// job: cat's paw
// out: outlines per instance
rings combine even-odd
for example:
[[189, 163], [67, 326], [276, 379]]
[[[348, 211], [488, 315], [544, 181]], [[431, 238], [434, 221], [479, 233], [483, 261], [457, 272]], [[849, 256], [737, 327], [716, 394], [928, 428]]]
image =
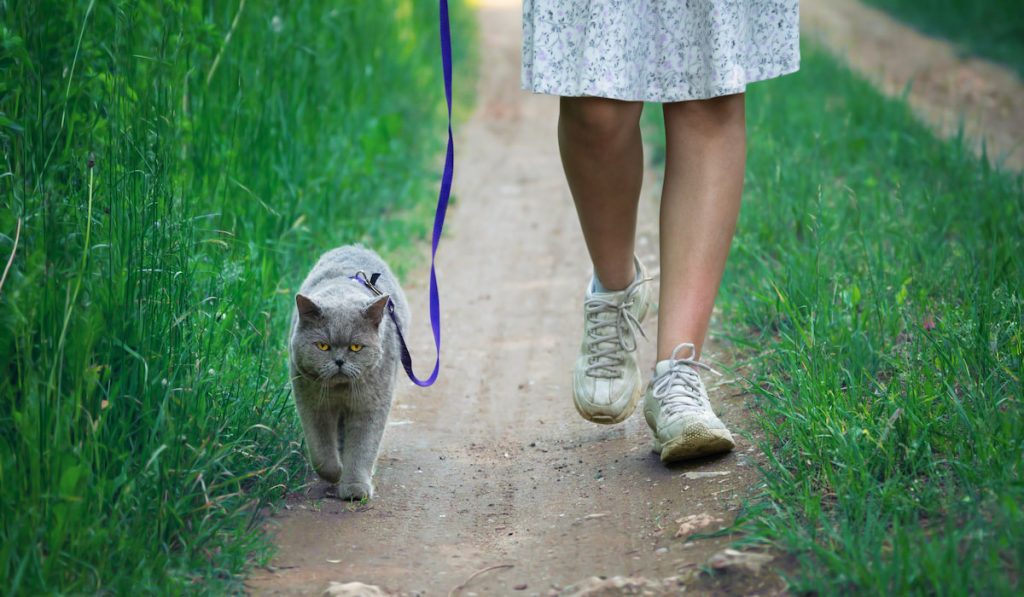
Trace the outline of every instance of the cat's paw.
[[339, 499], [348, 500], [356, 500], [369, 499], [373, 497], [374, 490], [372, 484], [368, 483], [354, 482], [348, 482], [337, 485], [335, 489], [335, 494]]

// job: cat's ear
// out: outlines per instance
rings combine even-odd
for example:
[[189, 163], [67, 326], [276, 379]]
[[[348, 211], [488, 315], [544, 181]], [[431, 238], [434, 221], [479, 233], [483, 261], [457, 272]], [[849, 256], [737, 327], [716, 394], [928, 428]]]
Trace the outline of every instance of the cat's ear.
[[313, 300], [301, 294], [296, 294], [296, 306], [301, 319], [308, 320], [322, 318], [322, 310]]
[[383, 318], [390, 296], [385, 294], [378, 297], [372, 302], [367, 305], [363, 310], [364, 317], [371, 322], [374, 326], [378, 326]]

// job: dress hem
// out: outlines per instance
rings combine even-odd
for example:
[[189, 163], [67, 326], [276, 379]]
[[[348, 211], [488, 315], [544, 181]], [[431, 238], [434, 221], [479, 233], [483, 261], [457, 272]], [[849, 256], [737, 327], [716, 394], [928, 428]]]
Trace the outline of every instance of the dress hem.
[[749, 79], [742, 85], [720, 89], [715, 92], [701, 93], [679, 96], [668, 96], [672, 99], [659, 97], [635, 97], [624, 94], [609, 94], [605, 92], [590, 92], [586, 89], [582, 89], [571, 92], [560, 91], [553, 85], [545, 85], [541, 84], [531, 85], [521, 80], [521, 89], [535, 94], [550, 95], [562, 97], [599, 97], [624, 101], [638, 101], [656, 103], [670, 103], [708, 99], [727, 96], [745, 92], [747, 85], [788, 75], [799, 71], [799, 63], [779, 69], [780, 71]]

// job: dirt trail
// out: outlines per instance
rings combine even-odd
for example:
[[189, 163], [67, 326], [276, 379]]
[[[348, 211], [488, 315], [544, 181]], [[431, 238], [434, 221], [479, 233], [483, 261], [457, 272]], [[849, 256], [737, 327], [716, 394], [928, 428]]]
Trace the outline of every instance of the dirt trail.
[[943, 40], [929, 37], [895, 20], [882, 11], [867, 6], [856, 0], [801, 0], [801, 33], [822, 43], [875, 83], [888, 95], [901, 95], [909, 88], [907, 99], [916, 114], [943, 137], [957, 135], [961, 123], [973, 149], [980, 154], [983, 138], [992, 162], [1017, 171], [1024, 170], [1024, 83], [1008, 68], [979, 59], [961, 57], [954, 46]]
[[[704, 530], [712, 531], [731, 522], [756, 477], [751, 443], [740, 436], [734, 453], [667, 470], [653, 453], [641, 411], [622, 425], [607, 427], [584, 422], [573, 409], [568, 383], [581, 329], [582, 293], [590, 268], [560, 165], [555, 134], [557, 99], [526, 94], [519, 89], [520, 9], [517, 2], [491, 2], [479, 8], [482, 69], [476, 114], [459, 129], [455, 204], [439, 254], [444, 326], [444, 365], [440, 382], [426, 391], [405, 384], [399, 392], [374, 479], [379, 495], [364, 507], [302, 494], [290, 499], [288, 509], [267, 522], [281, 550], [269, 568], [256, 570], [246, 586], [256, 595], [319, 595], [331, 581], [359, 581], [399, 592], [446, 595], [476, 572], [498, 565], [512, 565], [479, 574], [459, 594], [541, 594], [594, 575], [638, 575], [658, 579], [693, 570], [728, 542], [728, 537], [687, 542], [674, 537], [679, 517], [703, 513], [722, 520]], [[406, 288], [418, 320], [412, 334], [420, 368], [426, 368], [432, 352], [426, 320], [425, 271]], [[639, 251], [656, 268], [656, 184], [646, 184]], [[743, 431], [748, 415], [734, 386], [711, 388], [717, 411], [735, 431]], [[772, 575], [746, 583], [751, 590], [778, 583]], [[653, 343], [641, 343], [643, 363], [653, 363]], [[723, 353], [713, 342], [705, 351], [711, 360]], [[689, 479], [690, 472], [722, 474]]]

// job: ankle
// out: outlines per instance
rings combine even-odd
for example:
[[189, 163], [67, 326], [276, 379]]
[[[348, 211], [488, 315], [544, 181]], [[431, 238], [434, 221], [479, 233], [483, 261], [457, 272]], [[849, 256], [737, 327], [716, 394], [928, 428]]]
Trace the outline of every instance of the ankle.
[[[702, 355], [702, 342], [678, 342], [666, 343], [659, 340], [656, 359], [657, 362], [682, 359], [699, 362]], [[690, 346], [693, 347], [691, 352]]]
[[592, 288], [594, 292], [601, 293], [616, 292], [624, 290], [636, 281], [641, 274], [634, 264], [630, 264], [630, 268], [619, 275], [615, 275], [605, 272], [605, 278], [610, 282], [606, 284], [602, 278], [598, 274], [595, 269], [592, 280]]

